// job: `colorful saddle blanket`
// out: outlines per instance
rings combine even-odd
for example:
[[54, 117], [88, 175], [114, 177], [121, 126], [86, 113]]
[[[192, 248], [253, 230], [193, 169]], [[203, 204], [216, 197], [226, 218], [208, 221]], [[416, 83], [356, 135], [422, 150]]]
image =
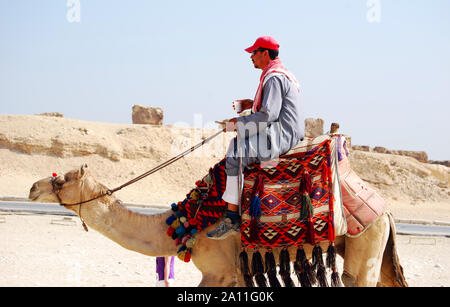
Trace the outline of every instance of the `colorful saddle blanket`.
[[[245, 172], [242, 207], [241, 239], [243, 248], [254, 248], [263, 247], [267, 248], [297, 246], [301, 246], [306, 243], [314, 245], [322, 241], [328, 241], [333, 242], [335, 238], [335, 217], [334, 208], [338, 207], [341, 213], [341, 199], [339, 191], [333, 184], [333, 178], [335, 178], [335, 142], [327, 136], [313, 140], [306, 140], [278, 159], [270, 162], [277, 165], [253, 165], [247, 168]], [[341, 229], [338, 234], [343, 234]]]
[[[243, 247], [252, 247], [263, 246], [270, 247], [300, 245], [307, 242], [313, 244], [325, 240], [334, 241], [334, 236], [344, 234], [346, 230], [345, 220], [342, 213], [342, 204], [338, 181], [336, 175], [336, 149], [334, 139], [328, 136], [322, 136], [315, 139], [307, 139], [279, 159], [270, 161], [261, 165], [254, 165], [246, 168], [242, 204], [243, 211], [241, 231]], [[203, 179], [196, 182], [196, 186], [186, 197], [182, 202], [172, 204], [173, 215], [167, 219], [168, 228], [167, 234], [173, 238], [178, 248], [178, 257], [186, 262], [190, 260], [191, 249], [195, 242], [195, 234], [218, 221], [226, 210], [226, 204], [222, 199], [226, 183], [225, 158], [213, 167]], [[260, 178], [262, 186], [259, 196], [261, 212], [258, 216], [252, 217], [249, 212], [256, 179]], [[306, 187], [300, 188], [301, 178], [309, 178], [310, 184]], [[251, 235], [251, 225], [256, 226], [252, 229], [257, 231], [256, 237]], [[304, 202], [309, 206], [301, 206]]]

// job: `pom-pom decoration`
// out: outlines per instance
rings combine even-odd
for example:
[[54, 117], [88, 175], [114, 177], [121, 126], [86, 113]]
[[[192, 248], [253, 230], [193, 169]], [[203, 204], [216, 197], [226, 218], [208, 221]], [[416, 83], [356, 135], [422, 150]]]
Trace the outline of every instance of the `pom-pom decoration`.
[[168, 236], [172, 236], [174, 234], [175, 230], [174, 228], [170, 227], [168, 227], [167, 234]]
[[176, 219], [176, 216], [175, 215], [171, 215], [170, 217], [166, 219], [166, 224], [170, 226]]
[[180, 228], [180, 223], [179, 219], [176, 219], [171, 225], [172, 228], [177, 229], [179, 226]]

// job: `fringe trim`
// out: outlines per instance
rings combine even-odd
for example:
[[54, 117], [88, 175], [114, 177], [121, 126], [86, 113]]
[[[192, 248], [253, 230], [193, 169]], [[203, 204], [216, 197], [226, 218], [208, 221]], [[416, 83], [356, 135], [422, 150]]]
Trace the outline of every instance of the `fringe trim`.
[[269, 280], [270, 287], [278, 288], [282, 287], [277, 277], [277, 272], [276, 267], [277, 267], [276, 263], [275, 258], [271, 250], [268, 250], [265, 255], [265, 273], [266, 273]]
[[312, 287], [312, 286], [315, 282], [315, 278], [312, 273], [312, 270], [311, 265], [306, 257], [306, 255], [303, 249], [304, 248], [299, 247], [297, 250], [296, 256], [296, 260], [294, 263], [294, 271], [295, 271], [300, 284], [303, 287]]
[[264, 272], [264, 267], [262, 259], [262, 257], [259, 251], [257, 251], [253, 253], [252, 260], [252, 274], [254, 277], [256, 282], [259, 287], [268, 287], [266, 277], [265, 279]]
[[336, 262], [336, 247], [334, 246], [334, 242], [330, 242], [330, 244], [327, 251], [326, 263], [327, 267], [331, 269], [332, 270], [331, 279], [331, 286], [334, 287], [342, 287], [342, 285], [339, 274], [337, 273]]
[[246, 285], [246, 287], [255, 287], [252, 277], [250, 273], [248, 261], [248, 256], [245, 250], [244, 250], [240, 253], [239, 257], [240, 261], [240, 268], [243, 275], [244, 280]]
[[283, 248], [280, 253], [280, 270], [279, 272], [285, 287], [293, 287], [295, 286], [290, 276], [291, 274], [290, 261], [290, 257], [288, 249]]
[[[276, 261], [272, 250], [268, 249], [264, 256], [264, 262], [261, 254], [257, 249], [253, 254], [251, 262], [252, 270], [250, 273], [248, 255], [244, 249], [239, 256], [241, 269], [246, 287], [272, 287], [276, 288], [283, 287], [295, 287], [295, 283], [291, 278], [291, 264], [289, 252], [287, 248], [283, 248], [280, 252], [279, 259], [279, 273], [282, 283], [278, 280]], [[317, 244], [313, 249], [311, 263], [308, 259], [302, 246], [298, 247], [295, 260], [293, 263], [294, 272], [298, 279], [299, 286], [304, 287], [311, 287], [315, 285], [322, 287], [342, 287], [340, 276], [336, 268], [336, 248], [332, 241], [327, 250], [325, 262], [323, 261], [322, 248]], [[327, 278], [327, 267], [332, 272]]]

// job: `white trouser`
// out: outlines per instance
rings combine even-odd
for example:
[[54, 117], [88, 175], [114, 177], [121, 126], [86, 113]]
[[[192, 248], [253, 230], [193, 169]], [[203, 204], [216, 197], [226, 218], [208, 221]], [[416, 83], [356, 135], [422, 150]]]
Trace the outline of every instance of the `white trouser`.
[[[224, 193], [222, 197], [223, 200], [229, 203], [236, 205], [238, 204], [238, 199], [239, 189], [238, 180], [238, 176], [227, 176], [226, 183], [226, 188]], [[242, 191], [244, 177], [241, 174], [241, 188], [240, 190]]]

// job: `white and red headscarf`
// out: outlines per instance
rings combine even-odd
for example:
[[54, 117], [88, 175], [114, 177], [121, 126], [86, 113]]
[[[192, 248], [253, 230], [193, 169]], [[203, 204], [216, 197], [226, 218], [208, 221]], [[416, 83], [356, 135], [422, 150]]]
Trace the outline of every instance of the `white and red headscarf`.
[[260, 82], [257, 90], [255, 96], [253, 104], [252, 109], [254, 113], [258, 112], [261, 106], [262, 94], [263, 88], [267, 78], [269, 75], [282, 74], [286, 76], [288, 80], [294, 84], [300, 93], [300, 86], [294, 75], [287, 70], [282, 63], [280, 59], [277, 57], [271, 61], [263, 71], [260, 78]]

